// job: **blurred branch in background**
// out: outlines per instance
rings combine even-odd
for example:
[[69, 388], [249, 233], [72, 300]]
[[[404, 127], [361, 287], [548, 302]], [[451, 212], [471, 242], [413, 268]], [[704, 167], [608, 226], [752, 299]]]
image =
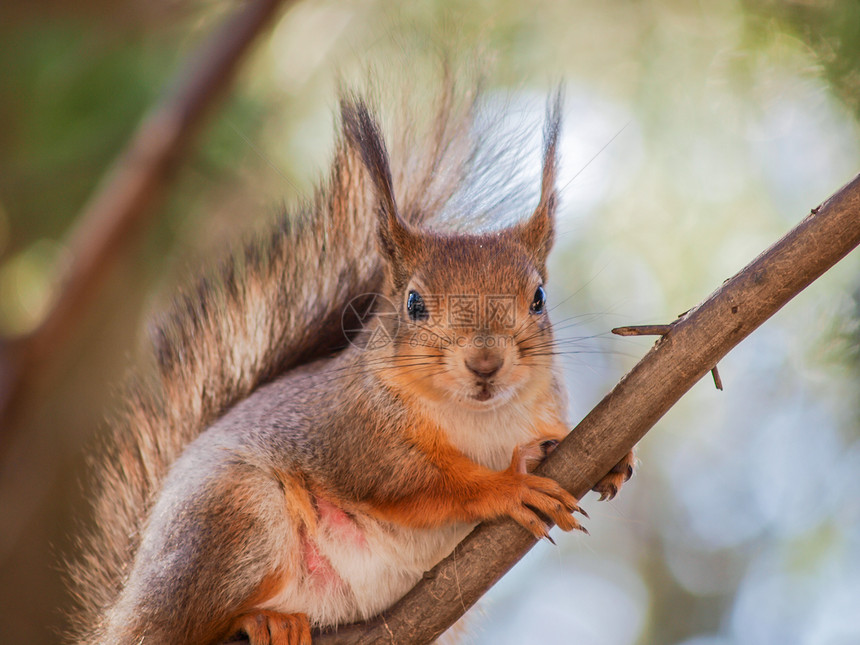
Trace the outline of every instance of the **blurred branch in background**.
[[[680, 398], [725, 355], [800, 292], [860, 244], [860, 174], [711, 295], [706, 301], [683, 315], [636, 366], [615, 387], [562, 442], [536, 473], [554, 478], [580, 499], [613, 467]], [[481, 596], [536, 544], [536, 539], [511, 520], [507, 519], [481, 524], [396, 605], [368, 623], [348, 626], [315, 638], [314, 644], [431, 643], [466, 612]]]
[[126, 148], [110, 169], [79, 217], [68, 238], [69, 260], [63, 268], [57, 297], [36, 329], [20, 338], [0, 339], [0, 460], [5, 452], [15, 419], [29, 390], [38, 380], [41, 367], [55, 354], [62, 352], [64, 344], [113, 266], [140, 232], [145, 221], [155, 213], [158, 202], [172, 178], [178, 161], [189, 148], [205, 117], [230, 84], [245, 53], [272, 19], [280, 6], [292, 4], [290, 0], [252, 0], [236, 11], [189, 59], [162, 100], [147, 114]]

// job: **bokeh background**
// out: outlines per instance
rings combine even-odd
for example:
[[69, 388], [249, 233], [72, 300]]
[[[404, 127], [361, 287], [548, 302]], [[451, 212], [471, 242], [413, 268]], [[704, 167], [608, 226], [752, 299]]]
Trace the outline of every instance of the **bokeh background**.
[[[186, 160], [154, 221], [113, 271], [71, 341], [48, 361], [27, 398], [0, 467], [0, 643], [59, 643], [66, 599], [59, 568], [77, 521], [86, 521], [85, 462], [125, 374], [142, 361], [147, 316], [164, 305], [175, 286], [310, 189], [331, 153], [336, 78], [376, 61], [422, 73], [442, 51], [477, 52], [488, 64], [488, 100], [506, 101], [539, 128], [543, 97], [561, 79], [566, 87], [561, 216], [550, 284], [575, 420], [583, 416], [651, 344], [649, 339], [614, 339], [607, 330], [622, 324], [666, 323], [696, 304], [860, 170], [860, 4], [827, 0], [681, 2], [677, 0], [512, 1], [305, 1], [286, 12], [258, 43], [231, 92]], [[858, 427], [860, 260], [855, 252], [787, 306], [721, 363], [724, 393], [706, 379], [695, 387], [641, 442], [638, 474], [611, 504], [586, 498], [591, 536], [555, 534], [558, 547], [540, 543], [469, 615], [461, 642], [709, 645], [787, 643], [834, 645], [860, 642], [860, 437]], [[223, 0], [44, 0], [0, 3], [0, 334], [10, 338], [36, 327], [53, 295], [67, 235], [87, 198], [146, 110], [195, 46], [237, 5]]]

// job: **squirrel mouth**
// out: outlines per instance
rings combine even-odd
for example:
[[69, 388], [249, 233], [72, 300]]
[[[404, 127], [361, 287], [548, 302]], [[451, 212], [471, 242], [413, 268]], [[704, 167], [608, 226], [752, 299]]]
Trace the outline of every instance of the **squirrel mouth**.
[[481, 384], [480, 389], [477, 394], [473, 395], [472, 399], [473, 398], [479, 401], [483, 402], [489, 400], [493, 395], [488, 384], [484, 383], [486, 384]]

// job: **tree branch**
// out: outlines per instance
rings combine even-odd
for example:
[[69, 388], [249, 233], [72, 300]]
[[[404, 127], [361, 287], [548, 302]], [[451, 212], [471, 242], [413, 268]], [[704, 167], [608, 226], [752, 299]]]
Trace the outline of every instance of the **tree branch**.
[[[738, 343], [860, 243], [860, 175], [817, 208], [796, 227], [716, 291], [703, 303], [683, 315], [646, 355], [584, 419], [555, 450], [537, 472], [553, 478], [581, 499], [642, 437], [680, 397]], [[314, 645], [381, 643], [429, 643], [449, 627], [536, 543], [533, 537], [510, 519], [481, 524], [398, 603], [368, 623], [353, 624], [315, 637]]]
[[204, 119], [233, 79], [243, 55], [273, 17], [284, 0], [252, 0], [225, 21], [189, 59], [162, 100], [147, 114], [123, 152], [109, 170], [82, 212], [66, 243], [71, 260], [61, 278], [57, 298], [37, 329], [24, 338], [0, 341], [0, 448], [6, 442], [11, 420], [27, 387], [44, 361], [60, 350], [113, 266], [155, 211], [155, 207], [171, 180], [178, 161], [190, 146]]

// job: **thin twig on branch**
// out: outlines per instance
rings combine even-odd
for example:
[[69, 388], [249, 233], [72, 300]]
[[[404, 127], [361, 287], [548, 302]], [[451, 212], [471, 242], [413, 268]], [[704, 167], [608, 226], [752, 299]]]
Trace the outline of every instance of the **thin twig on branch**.
[[[807, 216], [796, 227], [716, 291], [700, 305], [683, 315], [646, 355], [558, 446], [537, 472], [553, 478], [581, 499], [641, 438], [681, 396], [738, 343], [860, 243], [860, 175]], [[398, 603], [370, 622], [344, 626], [333, 632], [316, 635], [314, 645], [381, 643], [429, 643], [447, 629], [535, 544], [535, 538], [510, 519], [481, 524]]]
[[721, 391], [724, 389], [721, 377], [718, 370], [716, 364], [711, 370], [711, 372], [716, 389]]
[[671, 331], [672, 324], [659, 324], [657, 325], [646, 325], [626, 326], [614, 328], [610, 331], [614, 334], [622, 336], [656, 335], [663, 336]]
[[[670, 332], [672, 328], [672, 324], [659, 324], [655, 325], [641, 325], [617, 327], [612, 329], [611, 333], [622, 336], [631, 336], [654, 335], [664, 336]], [[722, 391], [723, 387], [722, 380], [716, 365], [711, 370], [711, 372], [716, 389]], [[687, 312], [678, 317], [683, 317]]]
[[113, 266], [142, 228], [143, 222], [155, 212], [155, 207], [170, 182], [178, 162], [190, 146], [204, 119], [233, 79], [243, 55], [273, 17], [280, 5], [291, 3], [285, 0], [254, 0], [246, 3], [220, 26], [188, 60], [161, 101], [147, 113], [128, 145], [111, 167], [80, 215], [66, 243], [70, 260], [61, 278], [57, 298], [39, 327], [26, 337], [0, 343], [0, 448], [4, 444], [12, 418], [23, 394], [44, 361], [60, 350]]

